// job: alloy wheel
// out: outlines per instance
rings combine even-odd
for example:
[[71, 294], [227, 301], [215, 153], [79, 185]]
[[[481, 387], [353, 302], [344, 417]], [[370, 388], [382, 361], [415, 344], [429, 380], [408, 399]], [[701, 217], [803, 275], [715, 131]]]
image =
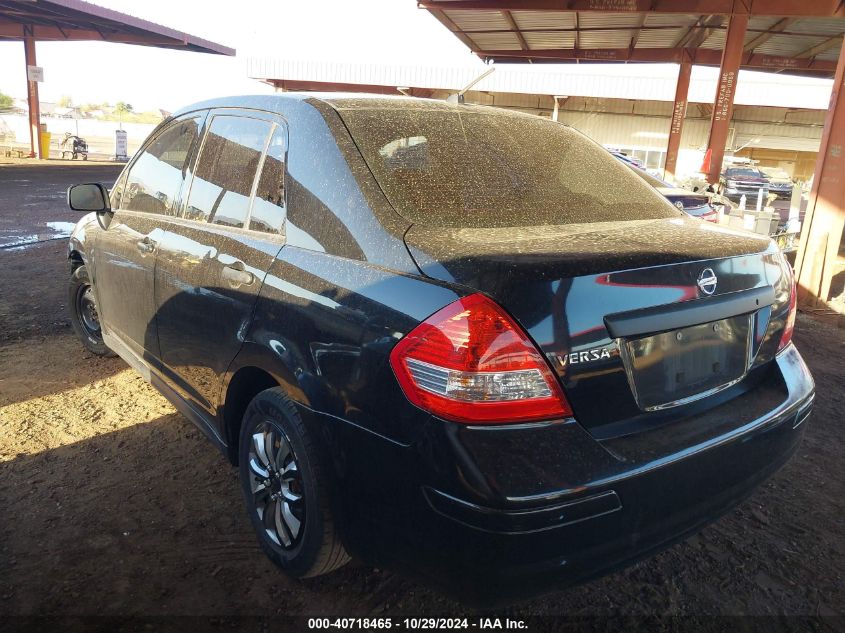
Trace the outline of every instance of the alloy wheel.
[[277, 546], [288, 549], [296, 545], [302, 532], [305, 518], [305, 502], [301, 477], [294, 452], [286, 435], [278, 425], [269, 420], [258, 424], [250, 438], [250, 446], [248, 460], [251, 489], [253, 495], [254, 509], [264, 527], [266, 536]]

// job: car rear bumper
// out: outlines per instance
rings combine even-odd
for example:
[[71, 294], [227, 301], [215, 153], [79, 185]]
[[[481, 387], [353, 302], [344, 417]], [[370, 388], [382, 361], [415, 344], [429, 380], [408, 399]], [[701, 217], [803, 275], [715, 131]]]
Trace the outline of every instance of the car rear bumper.
[[468, 599], [482, 602], [531, 596], [588, 580], [627, 565], [663, 549], [692, 534], [724, 514], [749, 495], [761, 483], [785, 464], [798, 447], [803, 431], [802, 421], [809, 415], [809, 408], [770, 421], [753, 430], [717, 447], [646, 472], [618, 480], [608, 490], [562, 506], [554, 513], [549, 513], [550, 508], [533, 511], [535, 518], [557, 521], [561, 526], [534, 531], [519, 531], [529, 522], [525, 511], [490, 514], [488, 509], [476, 509], [473, 515], [453, 500], [438, 499], [430, 492], [428, 499], [433, 510], [460, 526], [452, 529], [451, 542], [461, 545], [450, 552], [451, 561], [461, 560], [461, 579], [450, 588], [461, 592]]
[[[364, 464], [347, 459], [339, 480], [342, 521], [352, 550], [374, 564], [391, 564], [422, 575], [469, 602], [481, 604], [513, 600], [581, 582], [633, 562], [688, 536], [733, 507], [787, 461], [799, 444], [814, 396], [813, 383], [797, 351], [791, 346], [775, 361], [782, 381], [778, 404], [761, 414], [759, 408], [747, 407], [748, 420], [701, 419], [701, 423], [729, 425], [730, 431], [669, 452], [642, 436], [586, 444], [583, 430], [572, 421], [519, 429], [458, 429], [434, 422], [450, 431], [441, 436], [428, 435], [412, 446], [389, 446], [370, 436], [361, 444], [360, 428], [342, 441], [357, 454], [368, 456]], [[696, 430], [678, 428], [678, 435], [696, 439]], [[729, 402], [737, 418], [744, 416], [743, 405]]]

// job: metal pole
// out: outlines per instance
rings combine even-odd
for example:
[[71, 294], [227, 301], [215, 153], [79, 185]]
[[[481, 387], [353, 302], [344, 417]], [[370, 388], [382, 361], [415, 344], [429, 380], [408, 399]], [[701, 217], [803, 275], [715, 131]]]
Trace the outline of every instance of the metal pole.
[[799, 305], [810, 307], [829, 300], [831, 283], [845, 227], [845, 158], [842, 151], [845, 146], [845, 41], [843, 43], [837, 67], [828, 111], [814, 174], [813, 184], [802, 229], [800, 246], [796, 258], [795, 267], [798, 286]]
[[733, 105], [739, 68], [743, 52], [744, 39], [749, 19], [747, 14], [736, 14], [731, 16], [727, 31], [725, 46], [722, 54], [719, 79], [711, 121], [710, 134], [708, 142], [708, 149], [710, 153], [710, 162], [708, 172], [706, 176], [709, 183], [714, 185], [718, 183], [728, 137], [729, 125], [732, 115]]
[[[30, 157], [44, 158], [42, 155], [40, 139], [40, 109], [38, 89], [38, 82], [29, 80], [28, 71], [27, 76], [28, 90], [27, 95], [30, 127], [31, 147]], [[35, 39], [30, 35], [25, 35], [24, 39], [25, 53], [25, 63], [28, 69], [29, 66], [36, 66], [35, 43]], [[31, 27], [24, 27], [25, 33], [31, 33]]]
[[688, 94], [692, 65], [690, 61], [683, 61], [680, 65], [672, 114], [664, 170], [664, 177], [674, 181], [681, 138], [688, 101]]

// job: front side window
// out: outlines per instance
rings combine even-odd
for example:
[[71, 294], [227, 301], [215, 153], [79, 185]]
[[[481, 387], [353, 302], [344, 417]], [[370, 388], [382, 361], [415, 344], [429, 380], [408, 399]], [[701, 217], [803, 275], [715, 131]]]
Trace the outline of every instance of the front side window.
[[275, 129], [269, 145], [260, 176], [257, 185], [250, 218], [250, 228], [257, 231], [276, 234], [280, 233], [285, 217], [285, 164], [287, 137], [286, 128], [279, 124]]
[[179, 194], [184, 176], [193, 147], [199, 135], [199, 118], [191, 118], [174, 124], [164, 130], [148, 145], [132, 166], [119, 195], [120, 209], [167, 215], [176, 215]]
[[267, 121], [231, 115], [215, 115], [208, 130], [196, 167], [185, 212], [185, 218], [239, 228], [243, 228], [249, 213], [250, 197], [258, 166], [273, 125]]

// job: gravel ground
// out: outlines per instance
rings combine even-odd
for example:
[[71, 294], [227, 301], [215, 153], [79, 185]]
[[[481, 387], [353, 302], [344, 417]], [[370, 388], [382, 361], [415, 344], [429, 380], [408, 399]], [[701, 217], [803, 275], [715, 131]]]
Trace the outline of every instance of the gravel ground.
[[[396, 616], [454, 616], [471, 612], [436, 592], [390, 572], [352, 565], [322, 580], [293, 581], [280, 574], [258, 550], [241, 502], [235, 471], [194, 426], [120, 360], [92, 357], [74, 340], [66, 310], [67, 269], [63, 239], [15, 248], [0, 248], [0, 621], [11, 615], [72, 616], [91, 615], [134, 616], [200, 615], [217, 617], [293, 615]], [[845, 331], [800, 315], [795, 338], [817, 381], [817, 404], [800, 451], [790, 463], [741, 506], [694, 537], [653, 558], [584, 586], [502, 610], [511, 617], [562, 615], [587, 617], [684, 616], [684, 622], [707, 622], [711, 630], [723, 630], [713, 615], [806, 616], [814, 630], [834, 630], [845, 623], [845, 482], [843, 477], [845, 386]], [[48, 170], [0, 167], [0, 240], [50, 221], [75, 221], [61, 206], [56, 192], [70, 182], [114, 179], [115, 168]]]

